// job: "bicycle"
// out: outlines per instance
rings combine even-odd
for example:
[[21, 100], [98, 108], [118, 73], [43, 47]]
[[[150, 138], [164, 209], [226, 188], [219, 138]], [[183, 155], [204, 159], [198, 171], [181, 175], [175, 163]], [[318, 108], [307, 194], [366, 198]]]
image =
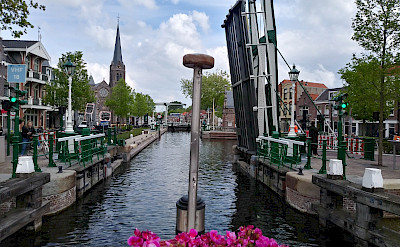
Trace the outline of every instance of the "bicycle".
[[[44, 139], [45, 140], [39, 140], [38, 142], [37, 155], [39, 156], [43, 156], [47, 159], [49, 159], [48, 156], [49, 152], [49, 148], [48, 141]], [[27, 147], [26, 152], [29, 156], [33, 156], [34, 149], [32, 140], [30, 141]], [[40, 154], [41, 153], [43, 154]]]

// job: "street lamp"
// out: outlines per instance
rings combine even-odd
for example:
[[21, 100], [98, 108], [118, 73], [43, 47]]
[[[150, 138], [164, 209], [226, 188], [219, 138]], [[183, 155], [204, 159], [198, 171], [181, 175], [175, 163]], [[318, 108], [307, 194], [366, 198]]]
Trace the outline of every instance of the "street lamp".
[[68, 83], [69, 88], [68, 101], [68, 113], [67, 117], [65, 133], [74, 133], [72, 119], [72, 101], [71, 97], [72, 91], [71, 93], [72, 81], [72, 77], [76, 66], [71, 61], [69, 57], [67, 61], [67, 62], [63, 64], [63, 67], [65, 71], [68, 76]]
[[296, 69], [295, 65], [292, 66], [294, 67], [290, 70], [289, 75], [289, 77], [292, 82], [292, 104], [291, 115], [291, 119], [290, 130], [288, 134], [288, 137], [296, 137], [295, 127], [294, 118], [295, 97], [295, 85], [298, 79], [298, 78], [300, 71]]

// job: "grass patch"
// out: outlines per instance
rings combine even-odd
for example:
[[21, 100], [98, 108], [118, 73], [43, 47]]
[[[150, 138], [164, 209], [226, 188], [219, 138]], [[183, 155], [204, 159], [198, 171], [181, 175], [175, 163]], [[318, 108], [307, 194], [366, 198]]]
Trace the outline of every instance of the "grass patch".
[[143, 132], [141, 131], [147, 129], [145, 128], [137, 128], [139, 129], [134, 129], [128, 132], [121, 133], [117, 135], [117, 139], [122, 139], [126, 140], [126, 139], [130, 138], [131, 133], [134, 136], [140, 135]]

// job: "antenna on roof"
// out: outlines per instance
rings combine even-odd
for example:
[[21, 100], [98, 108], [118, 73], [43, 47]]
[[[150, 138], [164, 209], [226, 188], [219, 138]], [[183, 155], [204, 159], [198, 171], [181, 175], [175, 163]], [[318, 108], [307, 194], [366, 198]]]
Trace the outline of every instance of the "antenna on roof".
[[118, 12], [117, 20], [118, 24], [119, 27], [119, 25], [120, 17]]
[[41, 28], [42, 27], [38, 26], [38, 41], [41, 41]]

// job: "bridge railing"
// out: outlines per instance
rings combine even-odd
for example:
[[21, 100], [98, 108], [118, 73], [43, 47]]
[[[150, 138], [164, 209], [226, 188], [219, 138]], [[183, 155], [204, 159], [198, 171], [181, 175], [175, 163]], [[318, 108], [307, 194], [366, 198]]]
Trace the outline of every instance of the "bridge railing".
[[99, 134], [93, 134], [85, 136], [80, 135], [64, 137], [57, 140], [61, 145], [61, 149], [59, 155], [59, 161], [71, 166], [74, 162], [85, 167], [86, 164], [91, 163], [93, 164], [94, 158], [97, 157], [97, 159], [103, 158], [107, 150], [107, 146], [105, 144], [105, 136], [104, 132]]
[[289, 139], [281, 138], [276, 138], [270, 137], [260, 136], [256, 139], [257, 145], [257, 156], [265, 161], [267, 158], [271, 165], [277, 165], [279, 168], [287, 165], [291, 168], [298, 165], [301, 161], [301, 156], [300, 147], [305, 145], [305, 143], [298, 141]]

